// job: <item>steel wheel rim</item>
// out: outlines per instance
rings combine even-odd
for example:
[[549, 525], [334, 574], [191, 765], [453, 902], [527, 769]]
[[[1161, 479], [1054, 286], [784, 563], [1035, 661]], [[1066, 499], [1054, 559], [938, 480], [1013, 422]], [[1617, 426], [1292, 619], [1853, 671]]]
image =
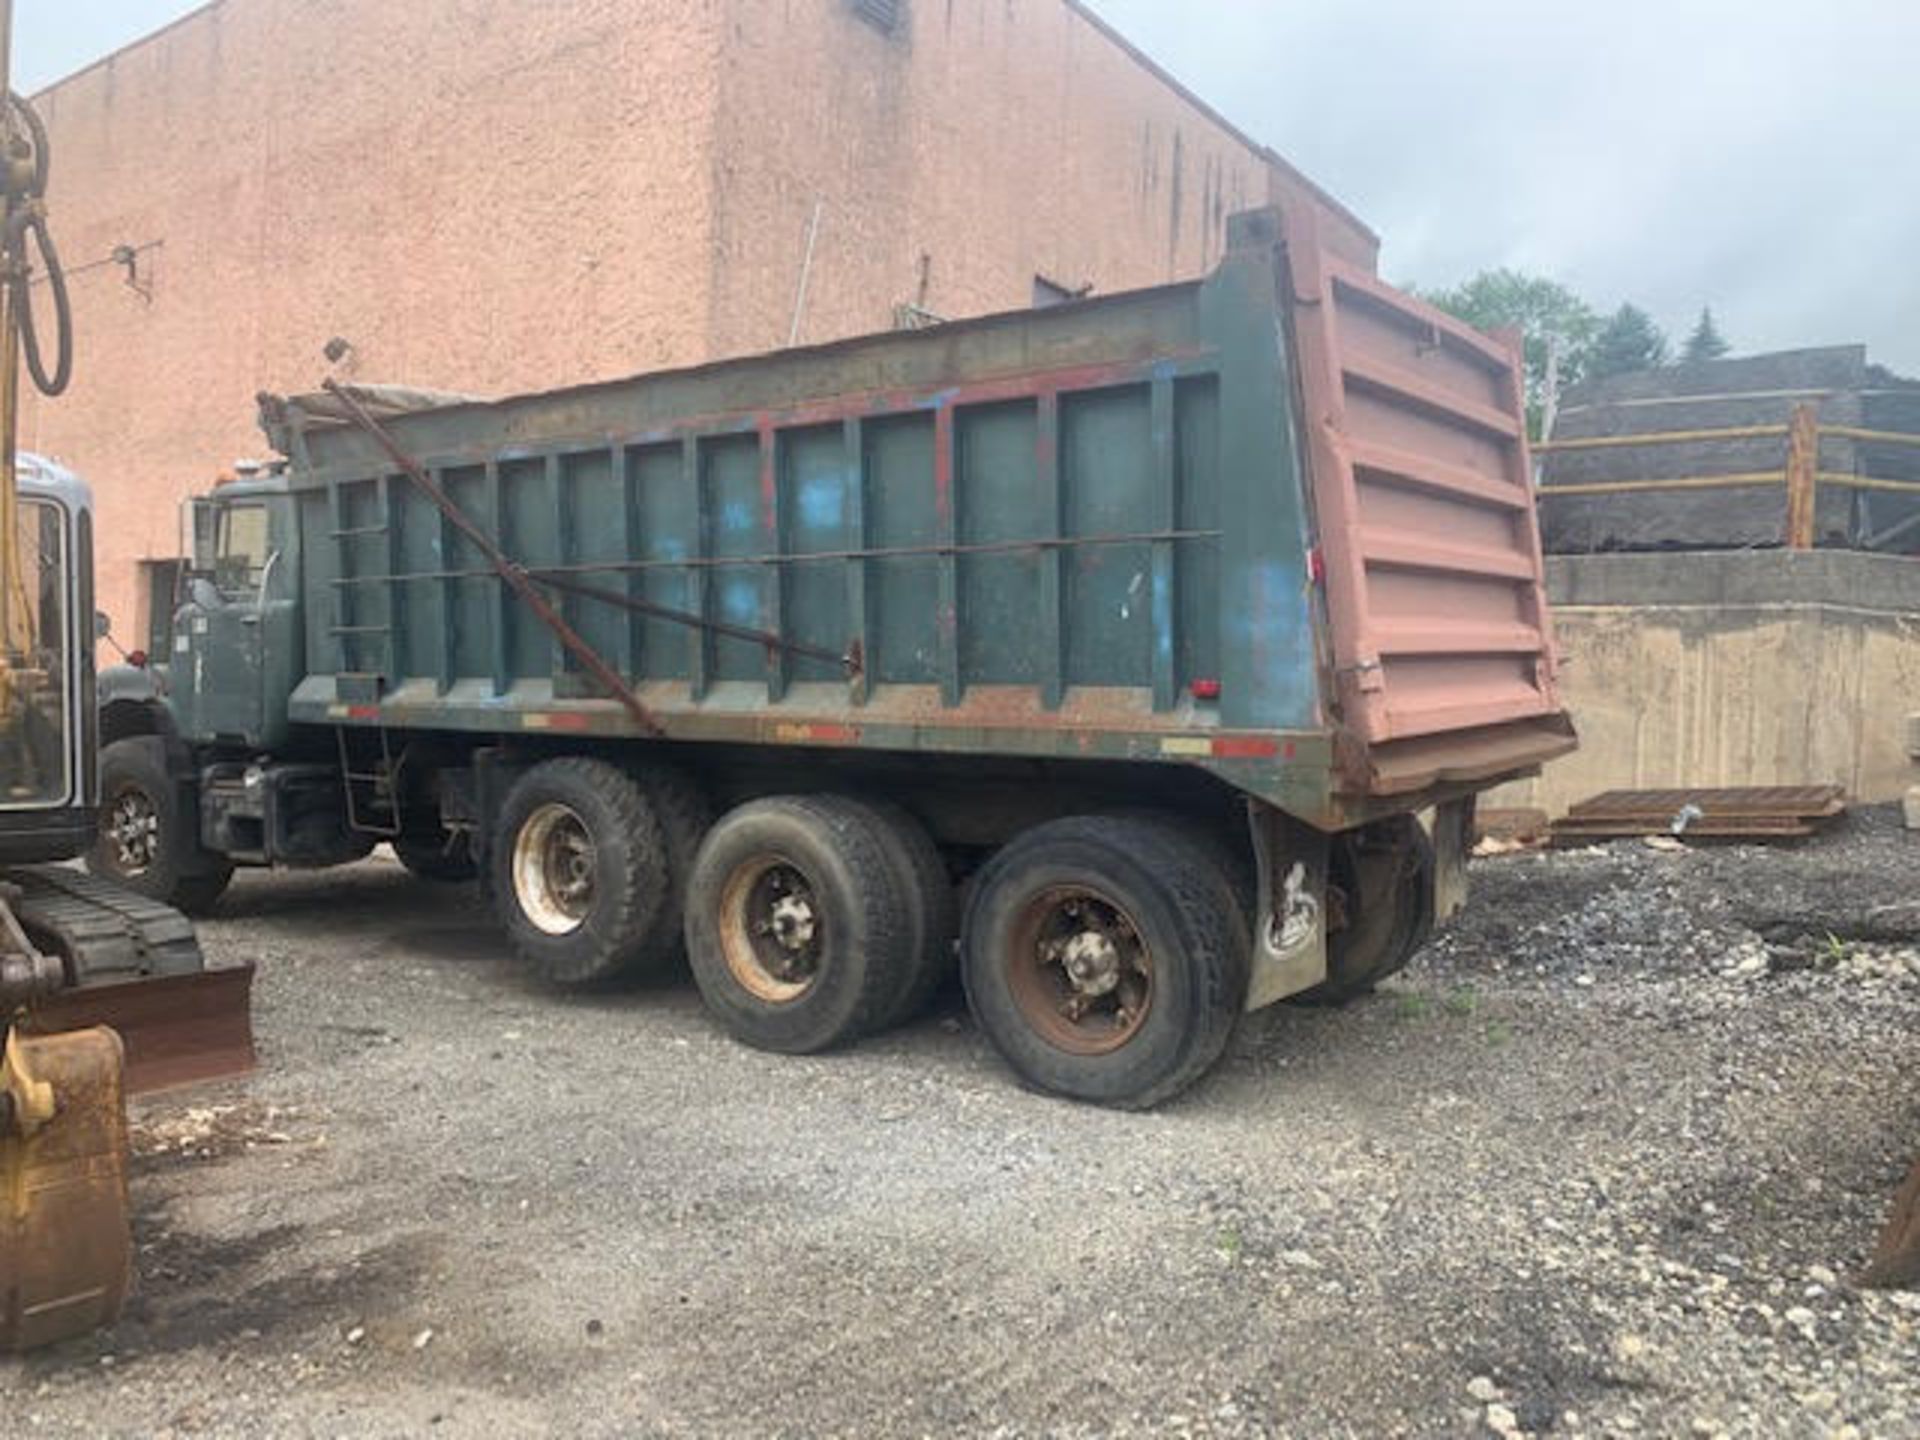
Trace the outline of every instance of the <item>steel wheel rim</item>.
[[1086, 886], [1060, 885], [1041, 891], [1024, 905], [1016, 918], [1006, 956], [1006, 976], [1013, 1001], [1028, 1025], [1047, 1043], [1072, 1055], [1090, 1056], [1110, 1054], [1132, 1041], [1146, 1022], [1154, 997], [1154, 970], [1150, 948], [1134, 917], [1110, 897]]
[[537, 807], [521, 826], [515, 841], [511, 872], [516, 901], [525, 919], [544, 934], [560, 936], [576, 932], [591, 914], [596, 893], [597, 852], [584, 820], [568, 805], [550, 801]]
[[118, 792], [108, 806], [103, 827], [110, 844], [116, 868], [124, 876], [138, 876], [150, 869], [158, 856], [160, 825], [158, 811], [149, 794], [136, 787], [128, 787]]
[[818, 981], [826, 943], [825, 922], [811, 882], [800, 869], [782, 856], [765, 856], [736, 867], [722, 888], [718, 928], [721, 952], [731, 977], [753, 997], [770, 1004], [790, 1004], [809, 992]]

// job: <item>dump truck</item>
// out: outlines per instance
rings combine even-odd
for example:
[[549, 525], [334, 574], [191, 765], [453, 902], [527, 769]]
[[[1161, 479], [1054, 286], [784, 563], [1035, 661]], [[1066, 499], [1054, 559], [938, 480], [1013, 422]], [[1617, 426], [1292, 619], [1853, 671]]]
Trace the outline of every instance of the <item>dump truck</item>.
[[192, 562], [164, 661], [103, 680], [103, 870], [164, 900], [207, 905], [237, 866], [339, 864], [384, 843], [424, 876], [479, 879], [516, 951], [556, 986], [598, 986], [685, 956], [708, 1008], [740, 1040], [777, 1051], [816, 1052], [908, 1018], [957, 964], [977, 1024], [1029, 1085], [1089, 1102], [1150, 1106], [1207, 1071], [1243, 1011], [1291, 996], [1351, 997], [1398, 968], [1460, 901], [1473, 798], [1575, 743], [1558, 698], [1515, 353], [1325, 252], [1308, 211], [1235, 216], [1227, 252], [1206, 279], [1060, 306], [494, 400], [334, 382], [312, 396], [261, 396], [261, 422], [282, 464], [192, 502]]

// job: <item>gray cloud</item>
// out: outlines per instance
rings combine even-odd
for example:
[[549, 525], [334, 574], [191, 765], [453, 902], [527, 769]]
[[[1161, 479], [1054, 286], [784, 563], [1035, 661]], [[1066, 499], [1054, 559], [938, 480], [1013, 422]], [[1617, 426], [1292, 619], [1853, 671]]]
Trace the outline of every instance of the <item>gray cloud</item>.
[[1741, 351], [1864, 340], [1877, 361], [1920, 375], [1920, 4], [1912, 0], [1829, 0], [1818, 7], [1775, 0], [1631, 0], [1577, 7], [1544, 0], [1372, 0], [1368, 5], [1306, 0], [1091, 0], [1092, 7], [1234, 121], [1325, 184], [1381, 233], [1386, 277], [1431, 285], [1452, 283], [1483, 267], [1508, 264], [1556, 276], [1605, 309], [1628, 298], [1651, 310], [1679, 339], [1705, 303]]

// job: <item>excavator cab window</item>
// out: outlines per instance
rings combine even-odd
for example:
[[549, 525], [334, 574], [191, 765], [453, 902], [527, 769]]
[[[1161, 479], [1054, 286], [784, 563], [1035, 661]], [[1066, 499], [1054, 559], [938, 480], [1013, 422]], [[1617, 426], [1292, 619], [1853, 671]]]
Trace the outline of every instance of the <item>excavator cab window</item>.
[[68, 530], [66, 513], [56, 504], [23, 497], [18, 506], [19, 521], [9, 571], [11, 593], [0, 607], [0, 693], [0, 809], [37, 808], [64, 803], [72, 792], [68, 743]]

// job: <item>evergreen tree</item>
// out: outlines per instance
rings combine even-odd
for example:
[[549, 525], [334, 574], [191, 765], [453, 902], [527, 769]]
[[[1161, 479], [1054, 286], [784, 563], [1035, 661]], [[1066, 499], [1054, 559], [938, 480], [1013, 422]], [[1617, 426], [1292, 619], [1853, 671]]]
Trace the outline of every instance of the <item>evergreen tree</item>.
[[1703, 307], [1698, 322], [1685, 343], [1682, 354], [1683, 361], [1688, 362], [1708, 361], [1720, 358], [1728, 353], [1730, 347], [1715, 325], [1710, 307]]
[[1586, 369], [1587, 377], [1598, 379], [1657, 368], [1667, 362], [1668, 339], [1647, 313], [1631, 303], [1624, 303], [1602, 326], [1593, 343]]

